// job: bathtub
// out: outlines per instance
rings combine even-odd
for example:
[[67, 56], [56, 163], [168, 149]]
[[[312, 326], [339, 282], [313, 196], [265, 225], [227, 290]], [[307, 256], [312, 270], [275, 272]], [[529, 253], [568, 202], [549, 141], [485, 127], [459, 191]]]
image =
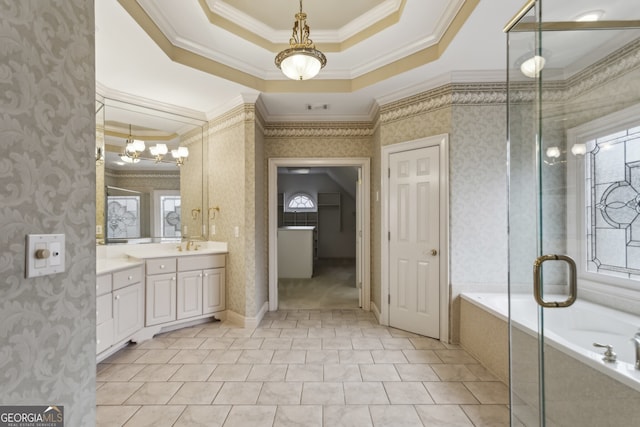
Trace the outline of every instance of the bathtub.
[[[569, 309], [546, 309], [544, 314], [545, 332], [545, 342], [556, 349], [640, 392], [640, 371], [635, 369], [635, 348], [630, 338], [640, 329], [640, 316], [636, 316], [578, 299]], [[531, 295], [517, 295], [511, 299], [513, 317], [512, 322], [514, 326], [537, 338], [538, 309], [536, 303]], [[461, 294], [463, 299], [505, 321], [508, 319], [507, 295], [501, 294], [478, 293]], [[609, 363], [602, 360], [604, 349], [593, 347], [594, 342], [613, 346], [613, 350], [617, 355], [617, 362]], [[546, 299], [553, 300], [549, 295]]]
[[[640, 371], [634, 369], [635, 353], [631, 338], [640, 326], [640, 317], [617, 311], [580, 300], [568, 309], [545, 309], [545, 361], [544, 381], [547, 394], [544, 413], [547, 425], [590, 427], [640, 425]], [[512, 297], [512, 329], [508, 327], [508, 303], [506, 294], [467, 293], [460, 296], [460, 344], [501, 380], [509, 383], [509, 356], [507, 343], [510, 336], [517, 349], [511, 357], [511, 403], [513, 422], [518, 425], [539, 426], [539, 391], [537, 313], [537, 305], [531, 295]], [[607, 363], [602, 360], [603, 349], [594, 349], [593, 342], [612, 345], [618, 356], [617, 363]]]

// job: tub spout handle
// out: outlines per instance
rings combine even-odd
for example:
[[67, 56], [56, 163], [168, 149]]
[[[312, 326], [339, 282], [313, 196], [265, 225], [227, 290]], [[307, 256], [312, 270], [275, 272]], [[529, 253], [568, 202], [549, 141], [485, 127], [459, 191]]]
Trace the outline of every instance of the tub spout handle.
[[600, 348], [605, 348], [606, 350], [603, 356], [602, 360], [609, 363], [616, 362], [617, 358], [617, 354], [613, 351], [613, 346], [605, 344], [595, 343], [594, 342], [592, 346]]

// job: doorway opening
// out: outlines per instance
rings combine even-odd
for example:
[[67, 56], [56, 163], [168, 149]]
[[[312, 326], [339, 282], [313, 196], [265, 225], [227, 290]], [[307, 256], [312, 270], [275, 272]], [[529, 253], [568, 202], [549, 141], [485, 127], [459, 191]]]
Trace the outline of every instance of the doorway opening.
[[328, 159], [316, 158], [299, 159], [269, 159], [269, 310], [286, 309], [325, 309], [362, 308], [368, 311], [370, 297], [369, 270], [369, 159], [358, 158]]

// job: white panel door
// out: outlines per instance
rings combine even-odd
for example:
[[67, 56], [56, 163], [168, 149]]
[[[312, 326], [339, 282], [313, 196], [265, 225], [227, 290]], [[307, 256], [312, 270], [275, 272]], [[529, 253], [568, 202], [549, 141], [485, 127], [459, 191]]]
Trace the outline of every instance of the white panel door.
[[189, 271], [191, 272], [178, 273], [177, 296], [177, 319], [182, 319], [202, 315], [202, 295], [203, 271]]
[[357, 172], [356, 193], [356, 285], [358, 289], [359, 308], [363, 306], [363, 290], [362, 283], [364, 274], [363, 271], [363, 260], [364, 256], [362, 238], [363, 240], [363, 201], [361, 185], [362, 185], [362, 168], [358, 168]]
[[390, 326], [439, 339], [439, 208], [439, 147], [435, 146], [391, 154], [389, 158], [389, 229], [390, 233], [389, 237], [389, 320]]
[[203, 271], [203, 283], [202, 287], [203, 291], [203, 314], [215, 313], [225, 309], [225, 268], [217, 268]]
[[168, 273], [149, 276], [146, 276], [146, 325], [149, 326], [159, 324], [176, 320], [176, 277], [175, 273]]

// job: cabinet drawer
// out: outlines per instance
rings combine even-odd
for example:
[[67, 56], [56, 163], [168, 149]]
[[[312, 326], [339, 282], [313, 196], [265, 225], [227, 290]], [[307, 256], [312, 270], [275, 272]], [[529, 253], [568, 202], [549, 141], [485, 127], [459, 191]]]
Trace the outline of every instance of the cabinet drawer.
[[96, 296], [104, 295], [105, 294], [111, 292], [112, 288], [112, 274], [105, 274], [103, 275], [97, 276], [96, 281]]
[[169, 258], [148, 259], [146, 262], [146, 274], [149, 275], [171, 273], [176, 271], [176, 258], [173, 257]]
[[112, 294], [106, 294], [97, 298], [96, 303], [96, 324], [99, 325], [111, 319], [112, 319]]
[[113, 291], [129, 285], [142, 281], [142, 270], [141, 266], [132, 268], [113, 273]]
[[187, 256], [182, 257], [178, 258], [178, 271], [183, 271], [198, 270], [225, 267], [225, 257], [224, 253], [219, 255], [209, 255]]
[[114, 332], [114, 327], [113, 320], [109, 320], [101, 324], [97, 325], [96, 332], [96, 350], [97, 354], [98, 354], [107, 349], [113, 344]]

